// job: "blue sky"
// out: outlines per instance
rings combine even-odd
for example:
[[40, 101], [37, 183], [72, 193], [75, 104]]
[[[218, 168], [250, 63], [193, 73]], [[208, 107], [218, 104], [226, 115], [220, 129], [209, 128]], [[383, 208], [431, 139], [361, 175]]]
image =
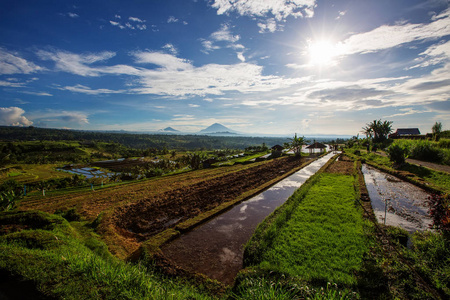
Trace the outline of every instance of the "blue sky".
[[422, 133], [431, 132], [432, 125], [438, 121], [448, 130], [450, 121], [450, 9], [448, 0], [345, 0], [209, 0], [48, 1], [0, 0], [0, 125], [103, 130], [154, 131], [170, 126], [184, 132], [196, 132], [216, 122], [240, 132], [266, 134], [291, 134], [295, 132], [301, 135], [328, 134], [357, 135], [365, 124], [377, 119], [394, 121], [393, 128], [418, 127]]

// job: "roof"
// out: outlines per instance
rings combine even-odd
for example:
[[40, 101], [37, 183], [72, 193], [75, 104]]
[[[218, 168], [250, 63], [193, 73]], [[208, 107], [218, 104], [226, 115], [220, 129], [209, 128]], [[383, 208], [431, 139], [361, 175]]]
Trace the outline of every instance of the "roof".
[[316, 142], [306, 147], [306, 149], [313, 149], [320, 148], [318, 149], [325, 148], [327, 147], [325, 145], [321, 143]]
[[418, 128], [403, 128], [401, 129], [397, 129], [395, 133], [398, 135], [420, 135], [420, 132]]

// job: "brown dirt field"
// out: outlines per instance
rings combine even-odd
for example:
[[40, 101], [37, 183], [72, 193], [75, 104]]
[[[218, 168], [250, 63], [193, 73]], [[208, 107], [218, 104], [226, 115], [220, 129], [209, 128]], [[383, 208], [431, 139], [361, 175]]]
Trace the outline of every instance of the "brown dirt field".
[[113, 216], [115, 225], [122, 235], [139, 241], [143, 241], [169, 227], [207, 211], [223, 203], [234, 199], [245, 192], [249, 191], [301, 165], [303, 161], [289, 158], [284, 158], [271, 161], [254, 167], [207, 180], [191, 185], [168, 191], [157, 196], [144, 199], [134, 203], [118, 208]]
[[352, 175], [353, 174], [354, 162], [349, 158], [343, 155], [341, 155], [338, 160], [337, 160], [329, 166], [326, 170], [326, 172], [332, 173], [336, 173], [348, 175]]
[[141, 242], [169, 227], [210, 210], [225, 202], [233, 200], [239, 196], [283, 175], [293, 169], [301, 166], [305, 161], [286, 157], [247, 165], [240, 165], [202, 170], [110, 187], [93, 191], [84, 191], [51, 196], [51, 193], [44, 197], [40, 195], [26, 197], [21, 202], [19, 208], [23, 210], [39, 210], [53, 213], [57, 210], [66, 210], [75, 206], [80, 214], [89, 221], [93, 221], [99, 214], [104, 213], [100, 226], [97, 230], [108, 245], [112, 253], [122, 258], [126, 257], [138, 248]]

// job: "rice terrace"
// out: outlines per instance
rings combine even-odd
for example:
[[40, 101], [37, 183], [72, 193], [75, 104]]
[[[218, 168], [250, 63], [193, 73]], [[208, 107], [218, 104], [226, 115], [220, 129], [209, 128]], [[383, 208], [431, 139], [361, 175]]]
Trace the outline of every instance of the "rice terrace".
[[325, 0], [166, 0], [162, 1], [120, 0], [16, 0], [0, 2], [0, 300], [55, 299], [318, 300], [450, 300], [450, 0], [379, 0], [375, 1]]
[[[448, 142], [445, 131], [439, 142], [410, 140], [409, 150], [424, 143], [443, 154], [441, 164], [397, 162], [391, 152], [395, 147], [406, 144], [406, 139], [386, 140], [374, 145], [369, 139], [330, 140], [327, 147], [310, 149], [304, 137], [268, 140], [279, 144], [271, 149], [268, 144], [198, 151], [191, 150], [143, 149], [105, 142], [88, 141], [90, 133], [40, 129], [3, 127], [3, 136], [11, 141], [2, 142], [3, 163], [2, 176], [2, 204], [0, 240], [1, 253], [2, 297], [12, 299], [27, 297], [43, 299], [63, 298], [196, 299], [384, 299], [394, 297], [402, 299], [446, 298], [449, 294], [448, 233], [450, 175], [445, 171]], [[74, 134], [85, 140], [32, 142], [21, 139], [30, 129], [37, 135]], [[85, 176], [63, 170], [70, 163], [71, 168], [102, 171], [101, 176]], [[367, 176], [367, 168], [378, 170], [380, 179], [387, 178], [385, 182]], [[389, 184], [412, 185], [411, 189], [395, 191]], [[242, 142], [233, 137], [215, 138], [227, 144]], [[47, 160], [31, 164], [23, 162], [34, 158]], [[419, 164], [435, 166], [438, 170]], [[179, 136], [180, 140], [193, 138]], [[128, 158], [116, 158], [122, 154]]]

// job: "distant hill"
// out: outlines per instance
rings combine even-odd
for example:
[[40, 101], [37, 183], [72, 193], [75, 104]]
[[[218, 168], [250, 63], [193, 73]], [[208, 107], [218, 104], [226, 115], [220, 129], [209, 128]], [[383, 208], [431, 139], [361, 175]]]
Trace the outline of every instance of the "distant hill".
[[163, 129], [158, 130], [160, 131], [158, 132], [173, 132], [171, 133], [179, 132], [179, 131], [171, 127], [167, 127]]
[[210, 135], [235, 135], [239, 134], [235, 131], [230, 129], [223, 125], [218, 123], [215, 123], [205, 129], [199, 131], [199, 134]]

